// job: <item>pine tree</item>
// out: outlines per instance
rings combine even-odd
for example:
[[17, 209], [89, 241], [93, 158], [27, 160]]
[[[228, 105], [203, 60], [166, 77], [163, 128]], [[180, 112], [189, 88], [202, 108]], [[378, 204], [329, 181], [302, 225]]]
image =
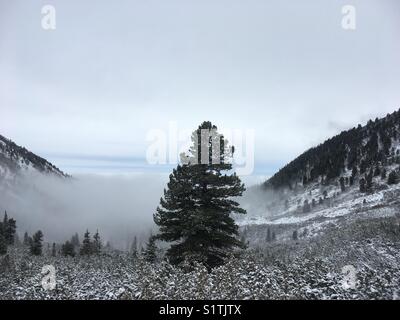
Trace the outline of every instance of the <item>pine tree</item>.
[[12, 218], [9, 219], [6, 211], [5, 211], [2, 225], [3, 231], [3, 235], [5, 239], [7, 245], [13, 245], [15, 240], [16, 228], [16, 220], [15, 220]]
[[29, 236], [27, 232], [25, 232], [24, 235], [23, 241], [23, 245], [28, 246], [30, 245], [30, 241]]
[[137, 257], [138, 253], [137, 237], [135, 236], [134, 235], [134, 239], [131, 245], [130, 252], [133, 257]]
[[292, 234], [292, 240], [298, 240], [298, 231], [296, 230], [294, 230]]
[[92, 254], [92, 242], [90, 236], [90, 232], [87, 230], [86, 230], [82, 244], [82, 246], [80, 250], [80, 255], [88, 255]]
[[152, 263], [154, 263], [156, 259], [156, 253], [157, 249], [156, 244], [156, 237], [152, 235], [149, 238], [148, 242], [147, 242], [145, 250], [143, 252], [143, 256], [146, 261]]
[[98, 230], [97, 230], [93, 238], [93, 253], [98, 255], [99, 254], [101, 253], [102, 243]]
[[0, 223], [0, 255], [3, 255], [7, 253], [7, 243], [4, 230], [4, 225], [1, 221]]
[[38, 255], [37, 256], [42, 254], [42, 247], [43, 235], [42, 231], [38, 230], [34, 235], [33, 234], [31, 246], [30, 248], [31, 254], [36, 255]]
[[79, 237], [78, 233], [76, 233], [71, 237], [71, 241], [70, 241], [75, 248], [79, 248], [80, 244]]
[[181, 156], [183, 164], [176, 167], [170, 177], [170, 181], [154, 217], [154, 221], [159, 227], [160, 232], [156, 237], [164, 241], [173, 243], [167, 252], [167, 256], [172, 264], [180, 264], [186, 259], [191, 259], [203, 263], [209, 268], [221, 265], [234, 247], [244, 247], [238, 238], [238, 227], [230, 216], [231, 213], [246, 213], [233, 198], [242, 195], [245, 189], [239, 178], [235, 173], [229, 174], [232, 169], [231, 158], [235, 148], [229, 149], [223, 135], [217, 133], [217, 127], [208, 122], [204, 122], [192, 135], [193, 144], [188, 154]]
[[56, 244], [54, 243], [53, 242], [52, 247], [51, 256], [54, 257], [56, 257], [57, 252], [56, 251]]
[[75, 255], [75, 247], [73, 243], [69, 241], [67, 241], [62, 245], [61, 252], [63, 256], [69, 256], [74, 257]]

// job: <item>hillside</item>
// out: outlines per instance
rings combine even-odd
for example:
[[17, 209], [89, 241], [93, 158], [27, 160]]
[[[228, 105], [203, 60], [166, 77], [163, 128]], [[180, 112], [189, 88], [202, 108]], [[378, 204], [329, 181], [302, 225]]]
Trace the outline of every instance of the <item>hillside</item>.
[[41, 173], [50, 174], [61, 177], [67, 177], [68, 175], [46, 160], [27, 150], [26, 148], [19, 146], [12, 141], [0, 135], [0, 179], [6, 179], [15, 176], [17, 173], [25, 171], [34, 170]]
[[[252, 247], [275, 255], [295, 258], [300, 254], [309, 254], [310, 250], [318, 251], [317, 256], [345, 255], [355, 245], [358, 251], [349, 261], [354, 264], [369, 263], [375, 258], [384, 259], [391, 252], [379, 248], [382, 240], [394, 234], [397, 240], [400, 233], [400, 174], [399, 170], [400, 156], [400, 112], [397, 111], [381, 119], [371, 120], [365, 125], [345, 131], [304, 153], [284, 167], [259, 188], [254, 188], [247, 194], [243, 204], [249, 214], [243, 218], [238, 217], [242, 238]], [[370, 257], [363, 256], [362, 252], [368, 249]]]
[[371, 120], [364, 126], [359, 125], [349, 130], [345, 131], [317, 146], [308, 150], [292, 161], [280, 170], [267, 181], [265, 183], [265, 187], [276, 190], [284, 188], [293, 189], [299, 186], [305, 186], [317, 181], [323, 184], [328, 185], [333, 183], [342, 176], [357, 178], [363, 177], [371, 171], [379, 173], [381, 168], [396, 163], [400, 163], [399, 151], [400, 129], [400, 111], [396, 111], [381, 119]]

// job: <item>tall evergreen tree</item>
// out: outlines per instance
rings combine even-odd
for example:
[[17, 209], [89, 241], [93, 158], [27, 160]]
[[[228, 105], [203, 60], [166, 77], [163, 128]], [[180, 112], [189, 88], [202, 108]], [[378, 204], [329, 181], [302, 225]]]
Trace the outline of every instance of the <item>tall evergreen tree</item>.
[[238, 227], [230, 216], [231, 213], [246, 213], [233, 198], [241, 195], [245, 189], [239, 178], [235, 173], [231, 173], [232, 169], [231, 158], [235, 148], [229, 149], [226, 141], [223, 136], [217, 132], [217, 127], [208, 122], [203, 122], [192, 135], [192, 145], [188, 153], [181, 156], [183, 164], [177, 166], [172, 173], [166, 190], [154, 217], [154, 221], [159, 227], [158, 239], [173, 243], [166, 253], [171, 263], [176, 264], [182, 263], [186, 258], [201, 262], [210, 268], [221, 265], [234, 247], [244, 247], [238, 237]]
[[80, 251], [80, 254], [83, 255], [88, 255], [92, 254], [92, 243], [90, 235], [90, 232], [87, 230], [86, 230]]
[[93, 237], [93, 253], [96, 254], [101, 254], [102, 242], [98, 231], [98, 229]]
[[43, 235], [42, 231], [39, 230], [33, 235], [30, 250], [32, 255], [41, 255], [42, 253], [42, 247]]
[[56, 249], [56, 244], [54, 243], [53, 242], [52, 247], [51, 256], [54, 257], [56, 257], [57, 254]]
[[135, 235], [133, 241], [131, 245], [130, 252], [133, 257], [137, 257], [138, 251], [137, 237]]

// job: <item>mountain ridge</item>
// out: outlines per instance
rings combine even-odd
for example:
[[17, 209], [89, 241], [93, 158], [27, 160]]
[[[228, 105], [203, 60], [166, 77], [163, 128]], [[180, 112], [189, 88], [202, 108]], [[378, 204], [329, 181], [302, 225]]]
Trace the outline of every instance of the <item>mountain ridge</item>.
[[39, 156], [28, 150], [24, 147], [18, 145], [10, 139], [0, 135], [0, 177], [9, 174], [14, 174], [22, 170], [28, 170], [32, 169], [44, 174], [52, 174], [59, 177], [66, 178], [70, 176], [65, 173], [58, 168], [54, 165], [45, 159]]
[[274, 189], [287, 188], [292, 189], [299, 185], [306, 185], [319, 179], [323, 183], [330, 183], [345, 173], [346, 169], [354, 172], [353, 177], [357, 176], [361, 176], [373, 168], [386, 166], [390, 161], [394, 160], [400, 163], [398, 143], [400, 143], [400, 109], [379, 119], [369, 120], [367, 124], [363, 126], [359, 125], [348, 130], [346, 130], [307, 150], [283, 167], [263, 184], [265, 188], [270, 188]]

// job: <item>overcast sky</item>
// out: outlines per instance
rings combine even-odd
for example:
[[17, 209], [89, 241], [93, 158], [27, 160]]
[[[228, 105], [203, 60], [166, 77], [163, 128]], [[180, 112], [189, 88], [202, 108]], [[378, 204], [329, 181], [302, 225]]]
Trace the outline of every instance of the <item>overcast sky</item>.
[[[306, 149], [343, 130], [398, 109], [400, 104], [400, 0], [378, 0], [344, 1], [328, 0], [278, 1], [258, 0], [161, 0], [77, 1], [0, 0], [0, 133], [55, 163], [67, 172], [86, 171], [101, 171], [108, 166], [145, 168], [146, 133], [153, 128], [167, 130], [170, 121], [176, 122], [181, 130], [194, 130], [203, 120], [210, 120], [220, 127], [236, 129], [254, 129], [256, 172], [268, 175]], [[341, 27], [342, 5], [350, 4], [356, 7], [356, 31], [345, 30]], [[41, 9], [47, 3], [56, 8], [56, 30], [43, 30], [41, 26]]]

